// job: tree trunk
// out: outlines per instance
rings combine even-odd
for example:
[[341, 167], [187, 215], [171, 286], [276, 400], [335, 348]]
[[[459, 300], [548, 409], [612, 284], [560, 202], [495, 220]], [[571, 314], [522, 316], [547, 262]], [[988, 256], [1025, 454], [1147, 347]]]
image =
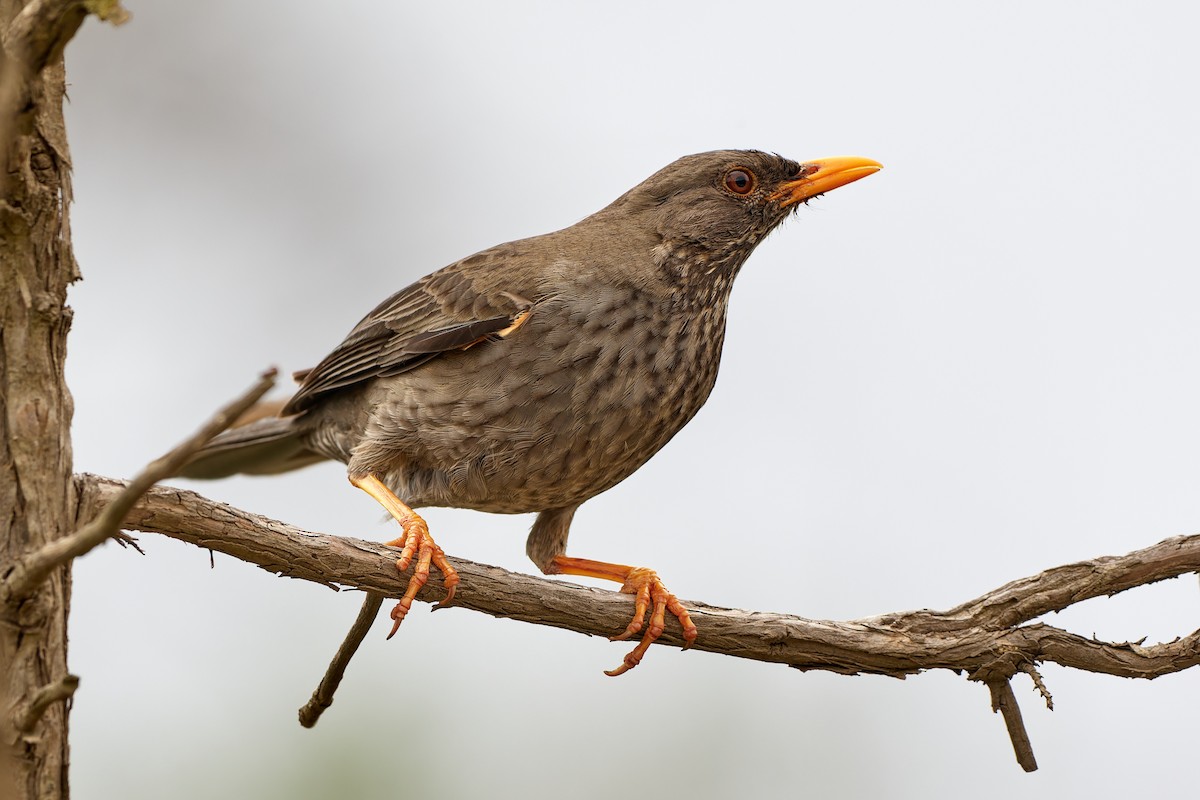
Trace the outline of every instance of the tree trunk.
[[[73, 527], [71, 421], [72, 401], [64, 380], [66, 339], [72, 312], [65, 306], [67, 286], [79, 277], [71, 248], [67, 211], [71, 200], [70, 167], [62, 110], [65, 75], [60, 52], [28, 84], [31, 103], [5, 108], [6, 141], [0, 141], [6, 169], [0, 176], [0, 521], [0, 578], [9, 572], [17, 558], [69, 533]], [[71, 586], [70, 565], [58, 568], [31, 596], [4, 596], [0, 605], [0, 734], [3, 738], [0, 765], [0, 798], [67, 798], [68, 794], [67, 702], [52, 702], [39, 718], [29, 710], [38, 690], [67, 678], [67, 619]], [[11, 98], [27, 76], [17, 77], [14, 62], [6, 58], [0, 66], [9, 74], [0, 77]], [[25, 4], [19, 0], [0, 0], [0, 23], [5, 31]]]

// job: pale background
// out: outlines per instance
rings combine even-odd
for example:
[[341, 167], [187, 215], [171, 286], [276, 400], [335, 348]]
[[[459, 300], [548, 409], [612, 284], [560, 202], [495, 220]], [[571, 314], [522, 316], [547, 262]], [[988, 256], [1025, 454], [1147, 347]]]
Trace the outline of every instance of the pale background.
[[[816, 201], [757, 251], [734, 290], [722, 378], [700, 417], [632, 479], [583, 507], [572, 530], [572, 554], [656, 567], [678, 595], [724, 605], [837, 619], [960, 603], [1006, 581], [1073, 560], [1127, 551], [1200, 529], [1200, 331], [1197, 241], [1200, 56], [1187, 3], [705, 4], [151, 2], [128, 0], [135, 19], [119, 30], [88, 22], [68, 51], [75, 243], [86, 281], [74, 288], [68, 377], [76, 400], [76, 469], [126, 477], [181, 438], [271, 363], [287, 371], [313, 365], [371, 306], [418, 276], [484, 247], [575, 223], [680, 154], [750, 146], [802, 159], [854, 153], [883, 161], [884, 172]], [[430, 616], [421, 604], [390, 643], [381, 619], [317, 730], [301, 730], [295, 719], [361, 600], [283, 578], [149, 534], [146, 558], [110, 545], [77, 563], [70, 664], [83, 677], [71, 720], [75, 798], [543, 797], [686, 796], [1056, 797], [1192, 790], [1200, 670], [1144, 683], [1044, 667], [1057, 710], [1047, 713], [1023, 678], [1015, 682], [1042, 771], [1022, 774], [984, 688], [950, 674], [849, 678], [658, 647], [631, 676], [605, 678], [627, 647], [457, 610]], [[286, 476], [187, 486], [311, 530], [382, 539], [396, 535], [371, 500], [346, 484], [340, 464]], [[1193, 576], [1083, 605], [1047, 621], [1102, 638], [1167, 640], [1200, 627], [1200, 589]], [[431, 510], [437, 539], [453, 554], [532, 573], [522, 546], [531, 518]]]

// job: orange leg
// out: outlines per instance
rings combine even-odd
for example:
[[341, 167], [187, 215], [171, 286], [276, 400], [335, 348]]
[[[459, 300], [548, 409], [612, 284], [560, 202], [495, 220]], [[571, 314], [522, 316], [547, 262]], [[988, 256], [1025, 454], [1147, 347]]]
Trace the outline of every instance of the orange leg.
[[663, 634], [667, 610], [678, 619], [683, 630], [684, 650], [697, 638], [697, 630], [687, 611], [674, 595], [667, 590], [656, 573], [648, 568], [628, 566], [558, 555], [554, 557], [549, 574], [568, 574], [622, 582], [621, 592], [635, 594], [635, 608], [632, 620], [623, 632], [610, 638], [614, 640], [624, 640], [642, 630], [647, 609], [651, 610], [650, 622], [641, 640], [617, 668], [604, 672], [610, 676], [620, 675], [639, 665], [649, 646]]
[[436, 607], [443, 607], [451, 602], [460, 578], [430, 534], [425, 520], [404, 503], [375, 476], [369, 474], [365, 476], [350, 476], [350, 483], [363, 490], [380, 503], [401, 526], [404, 534], [400, 537], [385, 544], [403, 549], [396, 563], [397, 569], [402, 572], [407, 570], [415, 555], [417, 562], [405, 593], [391, 613], [394, 624], [388, 638], [396, 633], [417, 594], [427, 584], [431, 564], [443, 573], [443, 583], [447, 591], [447, 597]]

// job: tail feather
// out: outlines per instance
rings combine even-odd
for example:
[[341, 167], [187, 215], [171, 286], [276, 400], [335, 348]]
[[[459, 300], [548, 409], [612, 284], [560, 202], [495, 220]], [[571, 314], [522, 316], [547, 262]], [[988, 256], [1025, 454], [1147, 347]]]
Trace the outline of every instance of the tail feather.
[[298, 416], [281, 417], [267, 416], [240, 425], [217, 436], [196, 454], [177, 474], [181, 477], [204, 479], [215, 479], [237, 474], [274, 474], [289, 471], [321, 461], [324, 457], [308, 449], [301, 440], [302, 431]]

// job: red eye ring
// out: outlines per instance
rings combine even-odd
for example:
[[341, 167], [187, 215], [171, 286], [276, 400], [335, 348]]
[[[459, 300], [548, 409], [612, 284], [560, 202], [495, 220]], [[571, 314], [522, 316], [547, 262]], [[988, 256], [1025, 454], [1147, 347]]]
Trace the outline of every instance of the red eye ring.
[[727, 189], [735, 194], [742, 195], [746, 195], [753, 191], [756, 185], [756, 179], [752, 172], [743, 168], [734, 168], [727, 173], [724, 178], [724, 185]]

